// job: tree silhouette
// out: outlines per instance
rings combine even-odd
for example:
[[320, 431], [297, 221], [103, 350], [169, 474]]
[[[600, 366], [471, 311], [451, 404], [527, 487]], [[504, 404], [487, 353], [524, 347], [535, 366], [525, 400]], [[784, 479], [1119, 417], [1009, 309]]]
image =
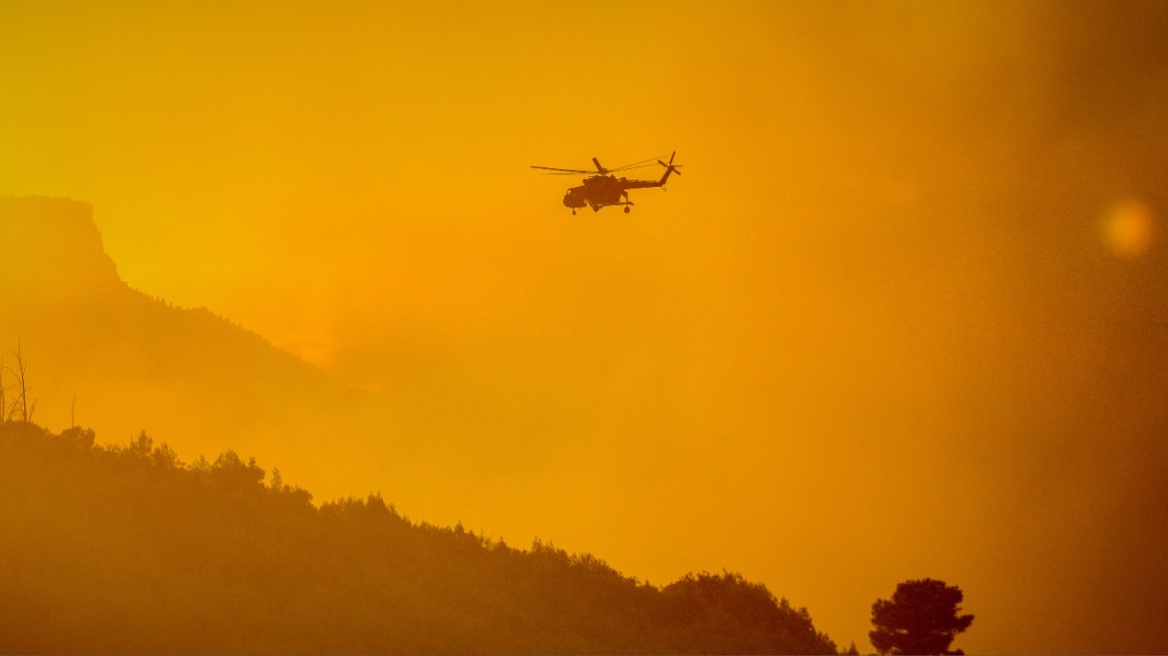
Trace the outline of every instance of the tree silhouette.
[[7, 371], [13, 374], [17, 383], [16, 389], [17, 395], [11, 402], [11, 407], [6, 410], [6, 416], [15, 416], [22, 422], [27, 423], [31, 422], [36, 406], [35, 400], [30, 407], [27, 393], [31, 390], [27, 381], [27, 362], [23, 356], [19, 339], [17, 349], [13, 352], [16, 357], [17, 368], [7, 367]]
[[974, 618], [971, 614], [959, 615], [963, 594], [959, 587], [947, 585], [942, 581], [927, 578], [922, 580], [912, 580], [899, 583], [891, 601], [878, 599], [872, 606], [872, 622], [875, 628], [869, 635], [872, 644], [882, 654], [964, 654], [961, 650], [950, 652], [949, 647], [956, 636], [970, 626]]
[[0, 425], [8, 420], [8, 416], [6, 394], [6, 388], [4, 385], [4, 372], [6, 369], [2, 355], [0, 355]]

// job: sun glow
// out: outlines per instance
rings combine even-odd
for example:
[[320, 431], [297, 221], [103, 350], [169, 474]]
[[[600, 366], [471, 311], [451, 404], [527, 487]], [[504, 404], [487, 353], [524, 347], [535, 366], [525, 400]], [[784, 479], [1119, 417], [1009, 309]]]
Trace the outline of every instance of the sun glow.
[[1103, 235], [1105, 244], [1114, 255], [1127, 259], [1136, 259], [1146, 254], [1154, 246], [1158, 231], [1156, 217], [1148, 203], [1132, 198], [1125, 198], [1116, 202], [1108, 211], [1103, 222]]

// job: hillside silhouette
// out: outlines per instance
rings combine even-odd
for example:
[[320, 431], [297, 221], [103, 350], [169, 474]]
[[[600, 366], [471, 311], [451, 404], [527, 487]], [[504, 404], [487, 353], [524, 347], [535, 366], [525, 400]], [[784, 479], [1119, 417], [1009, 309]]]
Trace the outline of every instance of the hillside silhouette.
[[836, 653], [835, 644], [814, 628], [810, 615], [736, 574], [696, 574], [659, 588], [625, 577], [591, 555], [570, 555], [538, 540], [526, 551], [462, 529], [412, 523], [378, 495], [313, 505], [309, 493], [227, 450], [212, 461], [181, 462], [174, 450], [142, 433], [125, 446], [97, 447], [91, 429], [70, 428], [57, 435], [29, 422], [0, 423], [0, 611], [0, 652], [163, 653], [449, 653]]
[[[628, 579], [590, 556], [574, 556], [540, 543], [523, 552], [464, 530], [412, 524], [376, 497], [313, 506], [306, 491], [263, 482], [266, 474], [234, 453], [256, 454], [262, 462], [278, 462], [285, 475], [329, 499], [355, 489], [393, 489], [393, 497], [449, 497], [444, 505], [465, 510], [467, 489], [480, 489], [495, 443], [485, 434], [471, 443], [443, 443], [444, 430], [403, 430], [398, 400], [368, 393], [271, 345], [264, 338], [203, 308], [184, 309], [130, 287], [106, 253], [89, 204], [65, 199], [0, 197], [0, 250], [6, 275], [0, 277], [0, 352], [10, 366], [18, 343], [30, 363], [35, 423], [50, 426], [86, 425], [96, 431], [68, 429], [59, 435], [30, 425], [6, 424], [0, 432], [0, 614], [15, 629], [0, 636], [0, 652], [466, 652], [832, 652], [835, 645], [812, 628], [809, 617], [737, 575], [692, 575], [660, 590]], [[123, 446], [143, 428], [173, 447]], [[572, 491], [523, 488], [522, 493], [571, 498]], [[436, 416], [460, 409], [438, 404]], [[175, 452], [196, 461], [182, 466]], [[475, 417], [463, 409], [452, 420]]]

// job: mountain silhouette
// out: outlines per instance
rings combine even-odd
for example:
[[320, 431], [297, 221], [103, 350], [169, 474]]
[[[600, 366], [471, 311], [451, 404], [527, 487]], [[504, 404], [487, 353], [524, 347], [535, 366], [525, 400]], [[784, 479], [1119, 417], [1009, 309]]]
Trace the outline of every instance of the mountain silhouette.
[[89, 205], [66, 199], [0, 197], [0, 270], [0, 350], [11, 363], [18, 341], [30, 362], [38, 419], [49, 425], [68, 426], [75, 420], [94, 427], [100, 435], [132, 435], [144, 428], [162, 436], [182, 452], [219, 452], [231, 446], [280, 462], [297, 472], [308, 470], [322, 447], [322, 436], [331, 433], [345, 417], [370, 418], [367, 394], [338, 378], [275, 347], [258, 335], [203, 308], [185, 310], [132, 288], [119, 277], [113, 261], [106, 254]]
[[265, 470], [230, 451], [186, 466], [167, 445], [156, 445], [144, 432], [124, 447], [94, 447], [94, 432], [73, 427], [58, 435], [26, 422], [0, 422], [0, 581], [1, 653], [836, 653], [835, 644], [814, 628], [810, 616], [736, 574], [691, 574], [662, 589], [624, 577], [591, 555], [571, 555], [538, 541], [523, 551], [462, 529], [411, 523], [377, 495], [362, 499], [348, 498], [314, 508], [306, 491], [283, 484], [275, 473], [265, 485]]

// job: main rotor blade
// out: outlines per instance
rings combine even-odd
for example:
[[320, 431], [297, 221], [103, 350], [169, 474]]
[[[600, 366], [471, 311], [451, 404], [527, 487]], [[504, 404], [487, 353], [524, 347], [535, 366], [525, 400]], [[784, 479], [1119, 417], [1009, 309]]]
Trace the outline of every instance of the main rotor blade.
[[[655, 163], [659, 163], [665, 165], [661, 160], [665, 155], [647, 159], [610, 169], [603, 167], [599, 162], [597, 158], [592, 158], [593, 163], [598, 168], [595, 171], [591, 170], [571, 169], [539, 166], [531, 166], [531, 168], [555, 172], [565, 174], [604, 174], [651, 166]], [[672, 163], [672, 156], [670, 159]]]
[[625, 171], [632, 170], [653, 166], [652, 162], [647, 164], [630, 165], [616, 169], [609, 170], [610, 173], [615, 172], [621, 172]]
[[609, 171], [620, 171], [640, 167], [644, 165], [650, 165], [664, 156], [664, 155], [624, 165], [620, 167], [609, 169]]
[[571, 169], [555, 168], [551, 167], [537, 166], [532, 165], [531, 168], [552, 171], [568, 173], [581, 174], [587, 174], [596, 173], [593, 171]]

